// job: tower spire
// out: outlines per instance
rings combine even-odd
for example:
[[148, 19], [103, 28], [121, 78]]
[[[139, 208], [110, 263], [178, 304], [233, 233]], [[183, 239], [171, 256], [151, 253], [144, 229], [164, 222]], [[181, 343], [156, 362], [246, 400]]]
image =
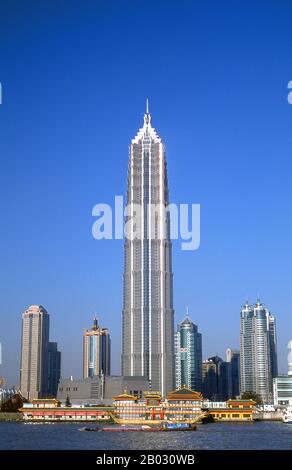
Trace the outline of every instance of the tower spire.
[[150, 125], [151, 120], [151, 116], [149, 112], [149, 101], [147, 96], [146, 101], [146, 111], [144, 115], [144, 124], [148, 125], [149, 123]]
[[92, 330], [97, 330], [98, 328], [98, 320], [96, 315], [95, 314], [93, 321], [93, 325]]

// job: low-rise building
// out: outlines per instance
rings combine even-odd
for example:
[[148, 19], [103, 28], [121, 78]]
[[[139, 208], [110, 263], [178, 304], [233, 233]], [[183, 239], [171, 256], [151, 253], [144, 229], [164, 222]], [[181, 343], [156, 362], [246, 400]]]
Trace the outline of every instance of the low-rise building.
[[290, 404], [292, 404], [292, 376], [281, 376], [274, 379], [273, 382], [274, 405], [281, 405], [286, 406]]
[[288, 356], [288, 375], [284, 375], [274, 378], [273, 383], [274, 406], [287, 406], [292, 405], [292, 340], [288, 344], [289, 353]]
[[202, 406], [203, 398], [201, 393], [193, 391], [185, 387], [182, 388], [169, 393], [164, 403], [165, 407], [165, 412], [166, 418], [170, 421], [192, 421], [197, 420], [202, 413]]
[[139, 400], [138, 397], [130, 394], [124, 393], [112, 398], [114, 400], [113, 404], [114, 412], [114, 416], [119, 420], [131, 421], [144, 420], [146, 417], [146, 404], [145, 400]]
[[144, 396], [145, 400], [146, 414], [146, 419], [155, 421], [156, 420], [160, 421], [165, 419], [165, 408], [162, 403], [162, 396], [160, 392], [157, 392], [153, 391], [151, 392], [145, 392]]
[[208, 411], [209, 413], [215, 421], [253, 421], [253, 414], [255, 410], [254, 405], [255, 407], [255, 402], [252, 400], [233, 400], [231, 399], [226, 402], [225, 408], [210, 408]]
[[111, 419], [111, 413], [112, 409], [111, 407], [97, 406], [91, 406], [78, 405], [66, 406], [62, 405], [60, 401], [55, 399], [36, 399], [29, 403], [24, 403], [22, 408], [19, 410], [22, 414], [24, 420], [29, 421], [107, 421]]
[[226, 408], [226, 401], [217, 402], [208, 400], [203, 400], [202, 408], [203, 407], [205, 409], [213, 409], [222, 408]]
[[103, 404], [111, 406], [113, 402], [113, 397], [122, 393], [126, 390], [131, 395], [135, 395], [142, 399], [143, 392], [149, 390], [149, 382], [146, 377], [128, 376], [112, 376], [100, 375], [77, 380], [72, 378], [65, 379], [61, 379], [59, 383], [57, 398], [64, 403], [68, 396], [71, 401], [77, 404]]
[[58, 399], [36, 399], [29, 403], [25, 403], [20, 411], [23, 415], [24, 420], [31, 421], [101, 421], [112, 420], [121, 424], [158, 424], [164, 421], [176, 423], [177, 422], [193, 423], [209, 415], [216, 421], [252, 421], [255, 402], [251, 400], [228, 400], [223, 407], [223, 402], [215, 403], [204, 401], [201, 394], [185, 387], [169, 393], [164, 400], [159, 392], [145, 392], [143, 398], [126, 392], [113, 397], [113, 406], [83, 405], [74, 404], [70, 406], [62, 404]]
[[113, 408], [113, 416], [120, 422], [130, 423], [131, 422], [138, 422], [158, 423], [165, 420], [175, 422], [179, 422], [184, 421], [189, 422], [196, 421], [202, 414], [202, 404], [203, 400], [202, 395], [187, 388], [183, 387], [184, 388], [168, 393], [167, 398], [163, 399], [160, 392], [145, 392], [143, 399], [133, 395], [125, 393], [114, 397]]

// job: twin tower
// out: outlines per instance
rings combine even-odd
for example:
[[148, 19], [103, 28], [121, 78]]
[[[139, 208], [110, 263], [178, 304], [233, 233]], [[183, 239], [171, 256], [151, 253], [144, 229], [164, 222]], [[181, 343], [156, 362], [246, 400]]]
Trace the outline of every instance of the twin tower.
[[[170, 237], [170, 223], [168, 211], [165, 218], [163, 210], [153, 218], [148, 211], [149, 204], [164, 208], [168, 205], [168, 190], [167, 169], [164, 144], [152, 126], [147, 100], [146, 111], [144, 115], [144, 124], [130, 144], [129, 153], [127, 199], [128, 215], [127, 226], [131, 233], [125, 238], [124, 255], [124, 278], [122, 336], [122, 376], [145, 376], [149, 379], [152, 390], [159, 390], [164, 397], [167, 392], [173, 389], [174, 383], [174, 350], [173, 346], [174, 330], [172, 254], [172, 247]], [[140, 206], [141, 222], [140, 236], [135, 236], [135, 208]]]

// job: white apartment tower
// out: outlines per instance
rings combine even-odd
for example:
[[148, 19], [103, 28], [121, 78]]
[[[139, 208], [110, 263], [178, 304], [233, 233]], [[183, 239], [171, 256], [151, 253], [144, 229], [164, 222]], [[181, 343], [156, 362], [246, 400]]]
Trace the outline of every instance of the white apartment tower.
[[277, 355], [276, 332], [276, 323], [275, 318], [263, 304], [258, 300], [254, 306], [250, 306], [248, 302], [242, 307], [241, 314], [240, 351], [240, 385], [241, 393], [246, 392], [253, 392], [258, 394], [262, 399], [266, 403], [272, 402], [273, 397], [272, 388], [273, 378], [277, 376]]

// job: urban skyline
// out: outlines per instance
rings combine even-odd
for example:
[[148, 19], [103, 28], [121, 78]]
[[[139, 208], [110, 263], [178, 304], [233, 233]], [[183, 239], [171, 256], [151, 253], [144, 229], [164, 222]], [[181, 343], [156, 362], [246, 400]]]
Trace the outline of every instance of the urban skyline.
[[[231, 398], [235, 398], [246, 392], [256, 393], [265, 403], [273, 403], [275, 380], [282, 380], [277, 371], [277, 344], [276, 319], [259, 300], [253, 305], [243, 304], [240, 314], [240, 351], [226, 348], [226, 361], [216, 355], [202, 362], [202, 338], [197, 326], [193, 323], [188, 314], [178, 326], [173, 336], [174, 350], [173, 389], [184, 387], [202, 393], [205, 398], [221, 402]], [[61, 355], [55, 342], [49, 342], [49, 315], [43, 306], [32, 305], [22, 314], [22, 350], [20, 376], [20, 392], [29, 399], [50, 396], [57, 396], [58, 382], [61, 376]], [[110, 375], [111, 342], [108, 329], [100, 327], [94, 316], [93, 327], [83, 332], [83, 381], [87, 379], [99, 379], [100, 383], [104, 383], [103, 378], [118, 380], [121, 385], [121, 380], [137, 379], [135, 383], [146, 383], [152, 388], [151, 378], [139, 375], [120, 377]], [[291, 375], [291, 340], [288, 346], [290, 351], [288, 359], [288, 375]], [[79, 379], [75, 380], [73, 390], [79, 390], [77, 384], [86, 383]], [[60, 382], [71, 384], [73, 377]], [[161, 395], [166, 396], [167, 392]]]
[[[287, 369], [278, 373], [276, 318], [258, 298], [254, 305], [246, 301], [240, 311], [240, 344], [241, 356], [239, 349], [226, 348], [226, 363], [218, 355], [202, 360], [202, 336], [198, 331], [198, 327], [192, 321], [187, 310], [187, 314], [173, 335], [174, 352], [173, 389], [185, 386], [198, 391], [204, 390], [204, 367], [208, 362], [216, 364], [216, 373], [222, 375], [217, 369], [222, 364], [224, 371], [224, 396], [233, 397], [245, 392], [252, 391], [262, 397], [265, 402], [272, 401], [274, 378], [287, 375]], [[22, 315], [22, 325], [20, 367], [20, 380], [13, 385], [30, 390], [31, 385], [27, 386], [22, 384], [33, 382], [36, 386], [31, 388], [40, 392], [40, 396], [55, 395], [59, 378], [67, 376], [61, 373], [61, 354], [58, 350], [58, 343], [49, 341], [49, 315], [43, 306], [31, 305]], [[92, 328], [83, 331], [83, 378], [92, 377], [100, 375], [111, 375], [111, 342], [109, 329], [100, 327], [95, 315]], [[252, 323], [246, 327], [244, 322], [246, 316], [251, 319], [259, 314], [258, 327]], [[256, 360], [258, 347], [263, 355], [258, 367]], [[31, 371], [31, 361], [32, 353], [36, 355], [33, 362], [35, 370]], [[251, 358], [246, 366], [246, 347]], [[268, 337], [263, 341], [259, 340], [259, 332]], [[239, 367], [241, 373], [238, 379], [238, 383], [234, 382], [234, 375], [239, 374]], [[262, 384], [258, 386], [255, 381], [259, 380], [263, 373]], [[288, 359], [290, 372], [292, 362], [289, 355]], [[100, 338], [98, 342], [93, 343], [90, 339]], [[287, 345], [291, 354], [291, 348], [292, 340]], [[262, 392], [263, 384], [269, 392]], [[199, 384], [191, 388], [191, 383]], [[193, 365], [185, 366], [192, 361]], [[194, 360], [196, 364], [196, 373], [194, 367]], [[185, 328], [186, 336], [182, 335]], [[38, 350], [44, 352], [38, 355]], [[266, 371], [261, 373], [261, 367]], [[197, 374], [200, 368], [202, 373]], [[142, 376], [136, 375], [139, 380]], [[202, 385], [198, 380], [199, 375]], [[248, 335], [248, 340], [244, 339]]]
[[[125, 170], [129, 137], [133, 136], [144, 108], [145, 98], [149, 96], [156, 127], [166, 144], [171, 202], [198, 202], [202, 209], [202, 233], [200, 249], [191, 253], [182, 252], [173, 243], [173, 266], [175, 274], [174, 308], [177, 322], [183, 321], [186, 303], [204, 338], [203, 357], [224, 356], [226, 336], [230, 347], [239, 347], [238, 310], [244, 298], [256, 299], [258, 293], [277, 314], [278, 345], [280, 372], [286, 371], [287, 346], [292, 330], [291, 303], [291, 190], [292, 107], [288, 100], [291, 79], [291, 3], [259, 2], [229, 2], [229, 8], [213, 2], [171, 2], [164, 8], [161, 2], [144, 2], [137, 8], [129, 3], [91, 2], [72, 8], [44, 0], [38, 9], [29, 2], [16, 16], [13, 2], [2, 2], [1, 29], [3, 47], [0, 54], [1, 68], [2, 102], [0, 106], [1, 210], [1, 271], [0, 340], [4, 349], [1, 372], [12, 386], [18, 381], [20, 346], [18, 325], [20, 312], [30, 304], [44, 305], [52, 317], [52, 335], [64, 353], [62, 359], [65, 375], [81, 376], [82, 366], [78, 360], [82, 353], [81, 331], [88, 326], [88, 315], [101, 312], [113, 339], [113, 372], [118, 373], [120, 368], [120, 348], [123, 248], [122, 241], [96, 241], [91, 237], [92, 209], [100, 200], [111, 205], [114, 195], [126, 194]], [[148, 61], [140, 51], [146, 42], [148, 51], [155, 51]], [[156, 13], [149, 18], [150, 4]]]

